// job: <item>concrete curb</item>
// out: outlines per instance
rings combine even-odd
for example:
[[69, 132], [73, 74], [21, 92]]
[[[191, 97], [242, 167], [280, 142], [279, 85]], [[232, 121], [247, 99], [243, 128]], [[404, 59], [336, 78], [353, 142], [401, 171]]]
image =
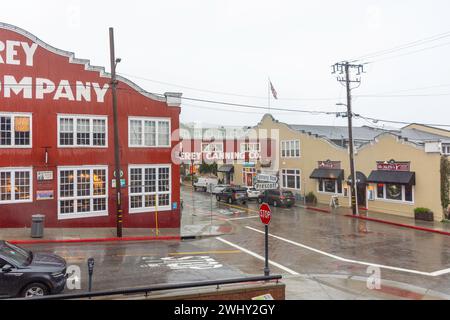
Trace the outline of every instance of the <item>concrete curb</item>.
[[450, 232], [447, 232], [439, 230], [429, 228], [421, 227], [410, 225], [399, 223], [383, 220], [372, 218], [357, 216], [349, 215], [345, 215], [346, 217], [368, 221], [380, 223], [391, 225], [401, 227], [412, 229], [420, 231], [430, 232], [448, 236], [450, 236]]
[[160, 237], [127, 237], [119, 238], [115, 237], [111, 238], [98, 238], [76, 239], [59, 239], [37, 240], [5, 240], [12, 244], [22, 245], [31, 244], [40, 244], [63, 243], [82, 243], [105, 242], [123, 242], [146, 241], [181, 241], [181, 236], [162, 236]]
[[313, 211], [317, 211], [318, 212], [331, 214], [331, 211], [329, 210], [323, 209], [312, 207], [310, 207], [306, 206], [305, 209]]
[[215, 234], [213, 235], [191, 235], [181, 236], [181, 241], [192, 240], [197, 240], [213, 238], [220, 237], [228, 234]]
[[[399, 227], [407, 228], [419, 231], [429, 232], [443, 235], [450, 236], [450, 232], [423, 227], [393, 222], [390, 221], [373, 218], [357, 216], [346, 214], [345, 217], [379, 223], [391, 225]], [[304, 206], [303, 208], [309, 210], [318, 212], [323, 213], [332, 214], [331, 210], [322, 209], [313, 207]]]

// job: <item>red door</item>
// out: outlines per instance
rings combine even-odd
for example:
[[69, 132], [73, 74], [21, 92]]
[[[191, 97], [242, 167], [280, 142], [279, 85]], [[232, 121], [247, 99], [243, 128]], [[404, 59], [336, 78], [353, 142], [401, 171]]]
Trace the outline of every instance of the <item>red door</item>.
[[253, 186], [253, 175], [248, 173], [247, 172], [246, 177], [247, 186]]

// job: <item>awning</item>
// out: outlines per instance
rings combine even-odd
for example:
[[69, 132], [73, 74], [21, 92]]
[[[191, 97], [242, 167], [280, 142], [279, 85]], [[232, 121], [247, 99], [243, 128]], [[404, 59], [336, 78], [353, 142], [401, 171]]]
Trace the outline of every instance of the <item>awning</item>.
[[[363, 173], [358, 171], [357, 173], [356, 171], [356, 180], [357, 184], [367, 184], [367, 178]], [[347, 181], [350, 186], [352, 183], [352, 181], [351, 176], [349, 176]]]
[[370, 183], [375, 183], [394, 184], [415, 185], [415, 172], [392, 171], [386, 171], [380, 170], [378, 171], [372, 171], [372, 172], [367, 180]]
[[326, 169], [323, 168], [319, 169], [315, 169], [309, 178], [314, 179], [322, 179], [339, 180], [343, 180], [344, 178], [344, 170], [340, 169]]
[[229, 164], [227, 165], [223, 165], [220, 167], [219, 167], [217, 171], [223, 173], [230, 173], [228, 174], [234, 173], [234, 165]]

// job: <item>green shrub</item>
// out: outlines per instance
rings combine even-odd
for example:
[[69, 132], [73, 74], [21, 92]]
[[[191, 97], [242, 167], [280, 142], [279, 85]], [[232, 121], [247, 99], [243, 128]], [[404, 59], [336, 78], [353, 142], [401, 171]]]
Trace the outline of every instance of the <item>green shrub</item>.
[[317, 199], [316, 195], [312, 192], [309, 192], [305, 197], [306, 202], [309, 203], [315, 204], [317, 203]]
[[424, 208], [421, 207], [417, 208], [414, 210], [415, 214], [419, 214], [432, 212], [431, 211], [431, 210], [427, 208]]

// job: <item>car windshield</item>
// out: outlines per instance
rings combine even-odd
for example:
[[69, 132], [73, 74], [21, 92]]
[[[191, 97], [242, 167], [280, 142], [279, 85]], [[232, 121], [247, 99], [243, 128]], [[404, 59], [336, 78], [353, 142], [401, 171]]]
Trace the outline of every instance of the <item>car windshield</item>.
[[6, 242], [4, 242], [0, 247], [0, 256], [4, 257], [6, 260], [10, 261], [19, 266], [26, 266], [30, 264], [32, 259], [32, 253], [23, 249], [13, 245]]
[[284, 193], [283, 191], [283, 196], [285, 196], [292, 197], [293, 195], [293, 193], [289, 191], [285, 191]]

